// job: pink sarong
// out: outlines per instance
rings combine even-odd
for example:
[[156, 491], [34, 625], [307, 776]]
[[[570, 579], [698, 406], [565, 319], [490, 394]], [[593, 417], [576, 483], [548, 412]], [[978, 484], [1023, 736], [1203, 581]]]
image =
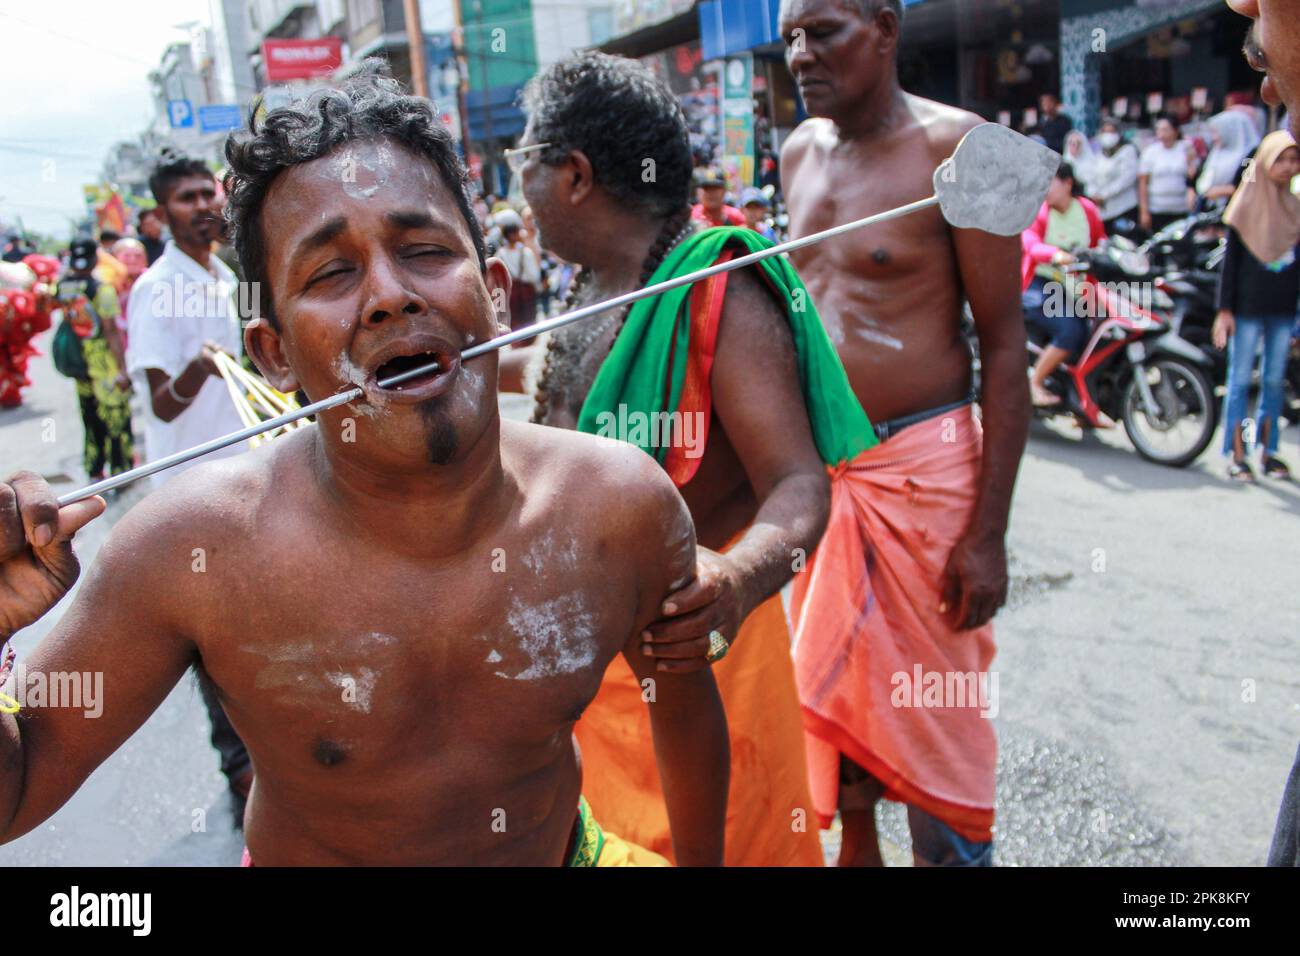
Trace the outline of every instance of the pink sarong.
[[840, 754], [867, 770], [886, 787], [886, 797], [920, 807], [971, 841], [992, 840], [997, 743], [992, 721], [980, 713], [996, 707], [996, 684], [988, 672], [995, 650], [991, 624], [970, 631], [954, 631], [940, 612], [942, 573], [955, 543], [966, 528], [974, 505], [981, 462], [982, 431], [972, 409], [962, 408], [910, 426], [859, 456], [835, 473], [829, 526], [806, 570], [795, 576], [791, 614], [795, 631], [793, 654], [803, 712], [812, 796], [823, 826], [828, 826], [837, 808]]

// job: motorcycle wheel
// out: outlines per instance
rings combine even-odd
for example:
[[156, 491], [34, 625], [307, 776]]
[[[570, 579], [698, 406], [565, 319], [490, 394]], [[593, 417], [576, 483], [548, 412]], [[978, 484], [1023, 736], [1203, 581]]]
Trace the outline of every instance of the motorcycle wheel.
[[1171, 467], [1184, 467], [1200, 456], [1212, 440], [1217, 424], [1217, 416], [1213, 390], [1207, 377], [1199, 368], [1176, 357], [1165, 356], [1146, 363], [1136, 374], [1145, 372], [1154, 398], [1160, 410], [1159, 420], [1153, 421], [1144, 410], [1136, 379], [1130, 379], [1125, 388], [1121, 403], [1122, 418], [1127, 435], [1140, 455], [1150, 461]]

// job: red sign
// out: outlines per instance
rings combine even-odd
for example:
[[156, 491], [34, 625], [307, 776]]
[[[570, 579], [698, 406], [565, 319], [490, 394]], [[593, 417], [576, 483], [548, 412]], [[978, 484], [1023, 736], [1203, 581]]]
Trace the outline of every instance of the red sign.
[[292, 80], [313, 78], [330, 74], [341, 66], [341, 39], [334, 37], [324, 37], [317, 39], [268, 39], [263, 42], [262, 53], [268, 83], [277, 83]]

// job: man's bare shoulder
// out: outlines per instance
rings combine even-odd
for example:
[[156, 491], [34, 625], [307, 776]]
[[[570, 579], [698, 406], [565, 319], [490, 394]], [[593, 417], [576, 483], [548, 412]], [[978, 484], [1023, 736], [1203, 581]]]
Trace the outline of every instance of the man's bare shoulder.
[[814, 145], [833, 135], [833, 122], [825, 117], [809, 117], [799, 124], [783, 143], [781, 150], [781, 164], [799, 161], [805, 157]]
[[106, 545], [115, 561], [124, 562], [127, 568], [140, 563], [162, 561], [161, 567], [188, 573], [197, 554], [207, 555], [213, 548], [237, 547], [249, 551], [256, 550], [259, 509], [270, 501], [274, 488], [284, 493], [290, 472], [300, 466], [310, 441], [311, 429], [303, 429], [242, 455], [202, 463], [176, 476], [146, 496], [117, 523]]
[[528, 487], [530, 500], [551, 501], [553, 493], [578, 502], [597, 520], [608, 526], [613, 523], [630, 532], [649, 526], [661, 526], [665, 519], [676, 519], [686, 508], [675, 486], [657, 462], [639, 447], [611, 438], [520, 422], [502, 422], [502, 443], [507, 462], [517, 462], [514, 471]]
[[919, 127], [923, 130], [935, 154], [940, 160], [950, 155], [965, 134], [975, 127], [985, 122], [981, 117], [972, 112], [907, 93], [910, 111]]

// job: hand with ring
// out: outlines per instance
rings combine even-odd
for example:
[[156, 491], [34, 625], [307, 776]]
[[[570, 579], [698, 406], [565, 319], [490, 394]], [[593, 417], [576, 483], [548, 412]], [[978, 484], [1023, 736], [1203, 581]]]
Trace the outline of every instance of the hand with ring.
[[702, 547], [698, 551], [696, 574], [687, 584], [666, 596], [661, 607], [662, 617], [642, 633], [643, 653], [656, 659], [656, 669], [665, 672], [688, 672], [706, 667], [722, 659], [728, 652], [741, 624], [750, 610], [740, 576], [726, 556]]

